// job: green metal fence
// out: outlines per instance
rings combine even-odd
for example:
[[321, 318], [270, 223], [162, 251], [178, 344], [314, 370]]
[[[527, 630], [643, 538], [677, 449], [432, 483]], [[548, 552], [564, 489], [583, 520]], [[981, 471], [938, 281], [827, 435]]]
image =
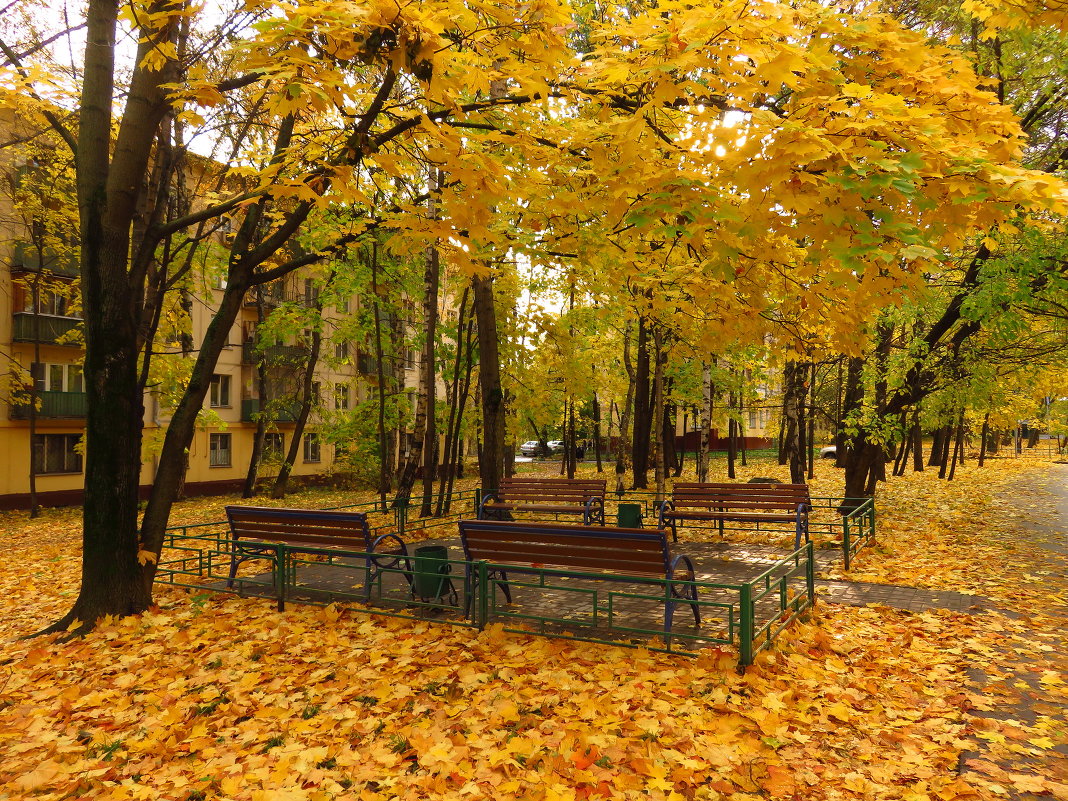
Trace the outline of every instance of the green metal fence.
[[[272, 597], [282, 610], [288, 600], [322, 604], [338, 601], [357, 602], [353, 608], [370, 614], [438, 622], [481, 630], [491, 622], [501, 622], [507, 630], [691, 655], [704, 646], [722, 644], [738, 648], [740, 666], [748, 665], [787, 626], [814, 603], [814, 546], [810, 543], [771, 566], [754, 579], [737, 583], [638, 578], [623, 584], [605, 581], [602, 574], [525, 567], [523, 576], [509, 575], [507, 582], [513, 592], [523, 596], [514, 604], [501, 603], [500, 581], [489, 577], [509, 566], [452, 559], [436, 559], [420, 564], [418, 552], [394, 566], [379, 569], [373, 562], [375, 555], [361, 552], [278, 544], [259, 555], [244, 560], [245, 567], [230, 581], [231, 557], [228, 532], [215, 523], [171, 528], [156, 574], [157, 583], [202, 590]], [[679, 599], [675, 625], [667, 635], [663, 627], [663, 608], [673, 588], [696, 587], [702, 627], [688, 625], [689, 601]], [[432, 565], [435, 581], [425, 582], [426, 563]], [[427, 597], [421, 587], [441, 587]]]

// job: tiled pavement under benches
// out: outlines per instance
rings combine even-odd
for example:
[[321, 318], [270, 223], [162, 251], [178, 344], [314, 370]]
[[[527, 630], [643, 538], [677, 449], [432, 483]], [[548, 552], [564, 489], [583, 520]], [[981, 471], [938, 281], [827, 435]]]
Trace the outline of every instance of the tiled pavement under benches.
[[[603, 610], [611, 603], [614, 626], [659, 631], [663, 628], [663, 602], [623, 596], [644, 592], [640, 586], [623, 582], [559, 580], [554, 588], [533, 588], [517, 586], [531, 577], [514, 574], [510, 578], [514, 604], [506, 606], [499, 589], [496, 593], [500, 613], [583, 622], [584, 626], [573, 627], [579, 632], [585, 627], [596, 625], [602, 638], [607, 621]], [[874, 603], [916, 612], [937, 608], [968, 612], [990, 606], [987, 600], [978, 596], [890, 585], [816, 579], [817, 596], [821, 602], [860, 606]], [[698, 580], [724, 584], [737, 584], [754, 578], [785, 557], [788, 551], [774, 546], [732, 542], [728, 539], [711, 542], [680, 542], [672, 549], [693, 559]], [[291, 601], [329, 602], [333, 594], [360, 596], [364, 575], [361, 562], [348, 560], [348, 564], [330, 565], [312, 562], [298, 567], [298, 588], [291, 592]], [[725, 617], [713, 603], [737, 601], [737, 592], [702, 590], [700, 600], [710, 605], [701, 607], [702, 627], [696, 629], [690, 608], [681, 603], [674, 615], [674, 630], [680, 634], [720, 635], [724, 633]], [[382, 594], [385, 605], [404, 607], [410, 596], [408, 585], [400, 574], [385, 576]], [[409, 552], [428, 544], [448, 547], [450, 560], [464, 557], [458, 537], [410, 543]], [[437, 618], [461, 618], [461, 610], [444, 605], [440, 607], [407, 609], [405, 613]], [[817, 574], [841, 561], [841, 549], [821, 548], [816, 550]], [[777, 613], [777, 593], [773, 593], [757, 611], [758, 617], [768, 619]], [[245, 594], [271, 596], [274, 591], [268, 587], [246, 587]], [[596, 621], [591, 619], [590, 594], [596, 593], [599, 610]], [[791, 586], [803, 590], [804, 570], [790, 578]], [[462, 590], [463, 576], [454, 576], [457, 589]], [[259, 574], [252, 579], [267, 582], [270, 574]], [[523, 624], [525, 620], [512, 618], [510, 624]], [[662, 590], [655, 587], [646, 590], [650, 595]]]

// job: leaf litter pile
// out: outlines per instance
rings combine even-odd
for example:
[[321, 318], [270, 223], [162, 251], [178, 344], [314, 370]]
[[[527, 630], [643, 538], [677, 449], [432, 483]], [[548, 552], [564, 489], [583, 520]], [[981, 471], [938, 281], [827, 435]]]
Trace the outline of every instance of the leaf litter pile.
[[[156, 609], [139, 617], [106, 621], [86, 638], [61, 644], [53, 638], [19, 639], [66, 611], [77, 588], [77, 514], [58, 510], [36, 521], [4, 516], [0, 674], [0, 799], [433, 799], [567, 799], [600, 798], [701, 799], [926, 799], [1068, 798], [1064, 620], [1066, 583], [1063, 558], [1043, 547], [1034, 525], [1063, 534], [1047, 485], [1065, 480], [1068, 468], [1003, 461], [979, 470], [970, 464], [953, 483], [938, 482], [930, 472], [895, 480], [880, 489], [879, 545], [864, 552], [847, 579], [957, 590], [987, 597], [996, 609], [973, 614], [820, 605], [810, 621], [794, 627], [742, 677], [734, 671], [735, 653], [710, 649], [695, 658], [505, 633], [494, 626], [481, 633], [431, 623], [372, 618], [350, 608], [294, 605], [282, 615], [267, 601], [162, 589]], [[178, 513], [184, 520], [212, 519], [223, 500], [184, 503]], [[840, 481], [840, 474], [822, 465], [818, 481]]]

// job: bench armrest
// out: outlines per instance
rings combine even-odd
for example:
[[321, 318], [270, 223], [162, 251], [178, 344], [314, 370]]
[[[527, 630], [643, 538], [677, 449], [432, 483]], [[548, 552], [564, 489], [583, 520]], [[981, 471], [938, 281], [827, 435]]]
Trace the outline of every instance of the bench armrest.
[[477, 519], [485, 519], [484, 514], [484, 508], [487, 503], [493, 501], [500, 502], [500, 498], [497, 491], [491, 491], [484, 494], [479, 504], [477, 512]]
[[[393, 567], [397, 565], [408, 556], [406, 545], [402, 539], [395, 533], [385, 533], [373, 540], [371, 544], [369, 562], [373, 561], [378, 567]], [[386, 550], [382, 545], [390, 542], [396, 542], [396, 547]], [[393, 557], [388, 559], [385, 557]]]

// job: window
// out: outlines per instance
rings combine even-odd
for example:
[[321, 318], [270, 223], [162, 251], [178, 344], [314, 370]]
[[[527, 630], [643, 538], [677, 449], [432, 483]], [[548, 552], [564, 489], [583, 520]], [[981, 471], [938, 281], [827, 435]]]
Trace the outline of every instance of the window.
[[338, 314], [348, 314], [350, 310], [350, 298], [345, 298], [338, 301], [336, 305], [336, 309]]
[[317, 404], [321, 398], [321, 382], [317, 381], [311, 382], [310, 391], [310, 400], [312, 404]]
[[350, 389], [348, 385], [343, 383], [339, 383], [335, 385], [335, 408], [339, 410], [345, 410], [349, 409], [350, 399]]
[[320, 293], [320, 288], [317, 284], [314, 279], [309, 278], [304, 281], [305, 300], [308, 305], [314, 305], [318, 300]]
[[303, 450], [304, 462], [309, 463], [316, 463], [321, 461], [321, 449], [319, 435], [318, 433], [309, 433], [304, 436], [303, 443]]
[[284, 434], [275, 432], [264, 433], [262, 452], [262, 458], [265, 460], [281, 460], [284, 455]]
[[39, 474], [54, 473], [80, 473], [82, 469], [82, 455], [76, 451], [81, 438], [81, 434], [39, 434], [34, 436], [33, 450], [34, 471]]
[[209, 435], [209, 464], [213, 467], [230, 466], [232, 458], [231, 443], [231, 434], [227, 433], [213, 433]]
[[213, 374], [210, 384], [210, 407], [230, 407], [230, 388], [231, 378], [229, 375]]
[[35, 363], [31, 370], [37, 382], [38, 391], [84, 393], [83, 369], [80, 364], [65, 364]]
[[340, 342], [335, 345], [335, 358], [339, 360], [344, 360], [348, 358], [349, 353], [348, 342]]
[[37, 293], [38, 301], [35, 305], [33, 298], [34, 294], [31, 288], [19, 287], [18, 291], [21, 295], [21, 299], [16, 301], [16, 309], [28, 313], [36, 312], [43, 315], [68, 316], [69, 304], [67, 296], [47, 289], [39, 289]]

